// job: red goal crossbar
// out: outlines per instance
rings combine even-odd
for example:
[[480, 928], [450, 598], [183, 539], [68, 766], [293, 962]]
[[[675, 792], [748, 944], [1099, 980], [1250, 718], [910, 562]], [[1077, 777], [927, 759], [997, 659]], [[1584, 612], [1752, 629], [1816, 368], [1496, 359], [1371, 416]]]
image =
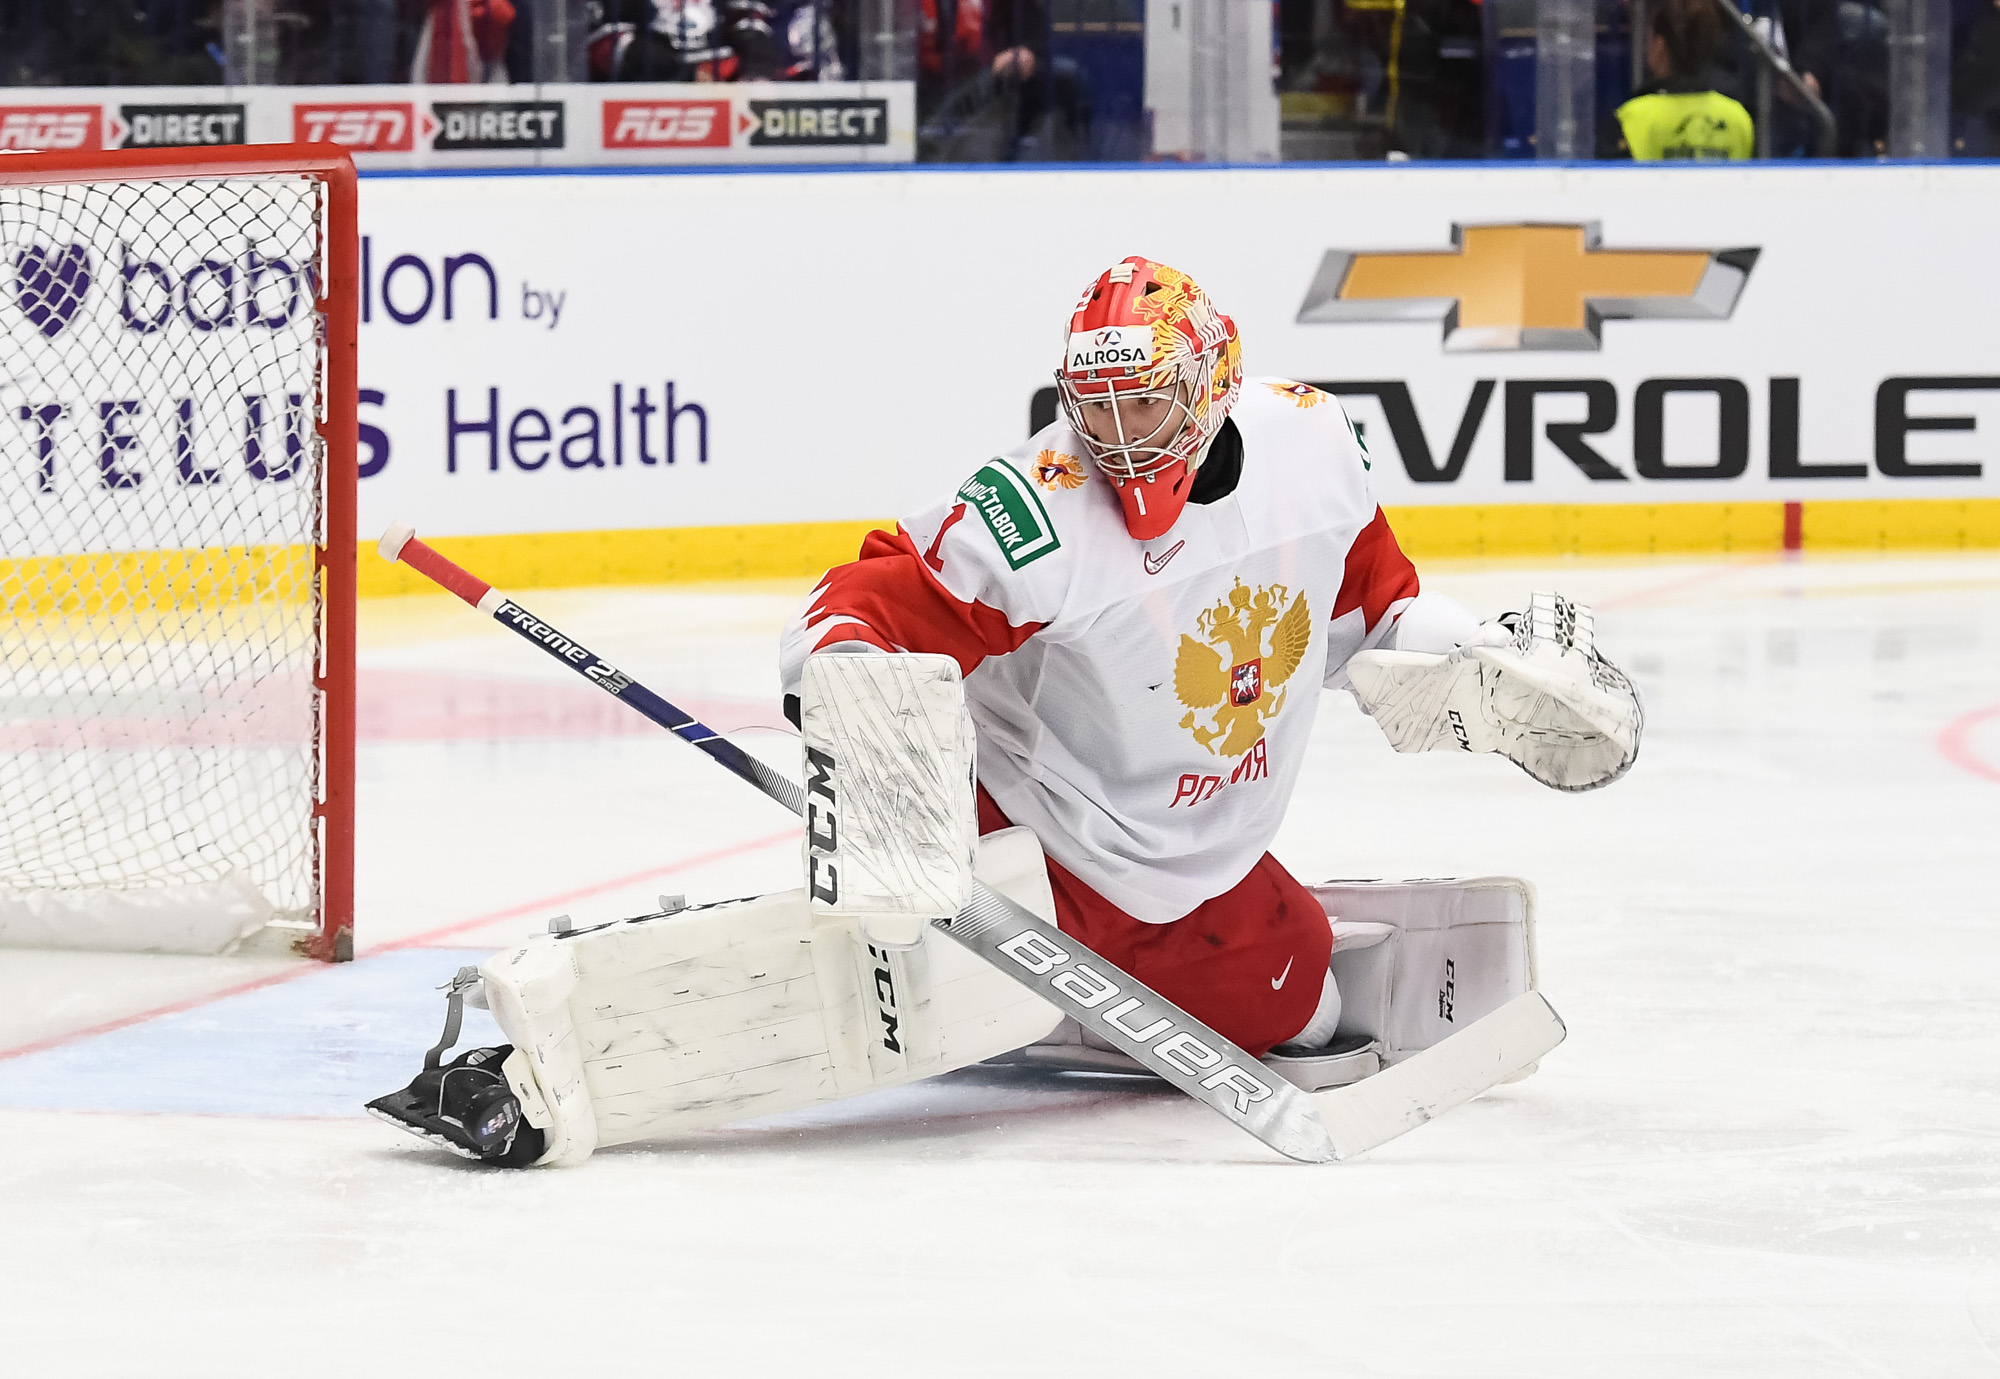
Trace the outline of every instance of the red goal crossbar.
[[313, 556], [321, 601], [321, 638], [313, 680], [322, 708], [315, 813], [319, 902], [316, 929], [299, 945], [310, 957], [337, 962], [352, 957], [354, 841], [354, 810], [357, 359], [360, 276], [356, 173], [348, 152], [330, 144], [288, 144], [66, 153], [40, 152], [0, 157], [0, 186], [75, 184], [136, 180], [180, 181], [291, 173], [319, 178], [327, 193], [322, 249], [327, 271], [316, 302], [324, 351], [324, 421], [315, 424], [324, 446], [323, 533]]

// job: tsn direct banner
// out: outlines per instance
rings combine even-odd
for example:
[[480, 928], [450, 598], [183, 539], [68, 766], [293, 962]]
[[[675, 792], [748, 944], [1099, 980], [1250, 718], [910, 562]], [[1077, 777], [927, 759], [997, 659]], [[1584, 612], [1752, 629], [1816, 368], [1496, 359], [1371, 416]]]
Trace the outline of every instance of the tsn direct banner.
[[886, 518], [935, 501], [1053, 412], [1052, 373], [1078, 289], [1122, 255], [1144, 253], [1193, 273], [1239, 325], [1249, 374], [1308, 382], [1339, 396], [1366, 437], [1378, 498], [1387, 505], [2000, 497], [2000, 258], [1989, 245], [2000, 167], [1547, 168], [1007, 171], [364, 181], [363, 522], [371, 530], [397, 515], [451, 535]]
[[908, 163], [914, 156], [914, 85], [908, 82], [869, 83], [422, 85], [311, 87], [22, 88], [0, 91], [0, 151], [190, 147], [240, 143], [333, 142], [350, 149], [361, 169], [647, 165], [685, 163]]

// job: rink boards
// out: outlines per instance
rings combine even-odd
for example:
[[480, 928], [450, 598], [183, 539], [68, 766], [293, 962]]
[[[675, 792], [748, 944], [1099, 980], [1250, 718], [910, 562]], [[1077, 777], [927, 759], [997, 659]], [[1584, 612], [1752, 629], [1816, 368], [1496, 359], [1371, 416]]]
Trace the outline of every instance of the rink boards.
[[1429, 556], [1979, 546], [2000, 543], [2000, 332], [1979, 304], [2000, 297], [2000, 266], [1981, 241], [2000, 191], [2000, 167], [1684, 169], [1479, 167], [944, 170], [369, 179], [364, 188], [363, 534], [399, 515], [442, 536], [477, 537], [480, 557], [524, 583], [805, 574], [852, 553], [860, 530], [928, 503], [1052, 411], [1047, 391], [1061, 324], [1077, 290], [1108, 262], [1137, 251], [1192, 271], [1240, 325], [1249, 374], [1303, 380], [1337, 392], [1367, 436], [1377, 493], [1416, 552]]
[[[1987, 242], [2000, 165], [1682, 168], [1444, 165], [993, 169], [638, 169], [366, 176], [361, 197], [360, 528], [364, 540], [400, 518], [513, 586], [805, 575], [852, 554], [862, 531], [928, 504], [1053, 413], [1051, 369], [1073, 294], [1109, 261], [1140, 252], [1191, 271], [1239, 324], [1251, 377], [1302, 380], [1338, 395], [1367, 440], [1377, 495], [1411, 551], [1423, 557], [1989, 547], [2000, 542], [2000, 338], [1986, 304], [2000, 298], [2000, 265]], [[85, 435], [59, 484], [110, 507]], [[120, 460], [171, 481], [165, 442]], [[364, 592], [402, 589], [397, 571], [364, 559]], [[109, 302], [121, 279], [108, 261], [95, 278]], [[21, 486], [37, 473], [24, 457], [3, 480]], [[103, 398], [61, 399], [92, 418]]]

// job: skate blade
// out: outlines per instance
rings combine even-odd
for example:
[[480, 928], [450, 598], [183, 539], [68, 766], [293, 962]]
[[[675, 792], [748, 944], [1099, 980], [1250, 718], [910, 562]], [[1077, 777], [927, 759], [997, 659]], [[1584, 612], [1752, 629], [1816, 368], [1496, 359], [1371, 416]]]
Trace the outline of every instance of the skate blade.
[[487, 1162], [478, 1152], [419, 1122], [410, 1120], [389, 1105], [395, 1094], [366, 1103], [364, 1109], [372, 1116], [462, 1157], [477, 1162]]

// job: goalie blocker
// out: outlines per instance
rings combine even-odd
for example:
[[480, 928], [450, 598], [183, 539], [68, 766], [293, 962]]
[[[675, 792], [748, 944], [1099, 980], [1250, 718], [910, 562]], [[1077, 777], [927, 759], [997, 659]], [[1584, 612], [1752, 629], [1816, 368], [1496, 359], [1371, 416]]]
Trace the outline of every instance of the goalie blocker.
[[957, 661], [944, 655], [889, 654], [859, 644], [853, 653], [826, 651], [808, 657], [802, 674], [800, 720], [806, 789], [804, 858], [808, 895], [816, 915], [854, 920], [873, 943], [902, 949], [919, 943], [928, 921], [957, 915], [972, 899], [973, 859], [979, 834], [975, 794], [975, 737]]

